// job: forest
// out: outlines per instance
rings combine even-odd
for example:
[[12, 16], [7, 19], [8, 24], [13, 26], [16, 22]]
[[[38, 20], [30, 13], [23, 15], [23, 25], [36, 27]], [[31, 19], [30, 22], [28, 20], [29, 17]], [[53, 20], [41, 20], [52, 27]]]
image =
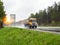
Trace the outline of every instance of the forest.
[[45, 26], [60, 26], [60, 2], [58, 3], [55, 2], [52, 6], [48, 6], [48, 8], [43, 10], [39, 10], [39, 12], [34, 13], [36, 14], [32, 13], [31, 14], [29, 18], [36, 18], [37, 20], [38, 25]]

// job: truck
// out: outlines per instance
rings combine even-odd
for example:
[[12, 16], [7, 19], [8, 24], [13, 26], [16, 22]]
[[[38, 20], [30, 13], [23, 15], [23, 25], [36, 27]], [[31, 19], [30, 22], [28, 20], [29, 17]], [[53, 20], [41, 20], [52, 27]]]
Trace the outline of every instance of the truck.
[[37, 28], [38, 25], [37, 20], [36, 18], [30, 18], [25, 22], [24, 26], [25, 24], [25, 27], [32, 28]]

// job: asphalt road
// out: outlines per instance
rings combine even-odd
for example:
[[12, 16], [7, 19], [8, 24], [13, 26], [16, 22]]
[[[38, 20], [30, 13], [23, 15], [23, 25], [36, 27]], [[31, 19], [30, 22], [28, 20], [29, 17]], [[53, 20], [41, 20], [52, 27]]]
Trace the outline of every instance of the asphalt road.
[[60, 34], [60, 27], [38, 27], [37, 29], [42, 31], [45, 32], [53, 33]]
[[38, 27], [39, 30], [51, 31], [53, 31], [60, 32], [60, 27]]
[[[39, 31], [52, 33], [60, 34], [60, 27], [43, 27], [39, 26], [37, 29], [28, 29], [30, 30]], [[27, 28], [23, 25], [19, 25], [21, 26], [11, 26], [14, 27], [27, 29], [29, 28]]]

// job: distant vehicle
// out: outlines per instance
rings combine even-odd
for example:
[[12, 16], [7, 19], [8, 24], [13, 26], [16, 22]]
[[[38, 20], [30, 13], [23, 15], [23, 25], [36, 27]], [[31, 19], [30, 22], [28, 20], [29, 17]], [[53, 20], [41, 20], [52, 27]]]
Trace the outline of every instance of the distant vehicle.
[[37, 23], [37, 19], [35, 18], [29, 18], [27, 22], [25, 22], [25, 27], [32, 28], [37, 28], [38, 24]]

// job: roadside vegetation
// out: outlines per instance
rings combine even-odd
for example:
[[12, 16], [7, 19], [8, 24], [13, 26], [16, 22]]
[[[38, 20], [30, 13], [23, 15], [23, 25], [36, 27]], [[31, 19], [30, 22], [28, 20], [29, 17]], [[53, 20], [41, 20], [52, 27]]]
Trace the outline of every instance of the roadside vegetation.
[[24, 29], [18, 28], [6, 27], [2, 29], [0, 29], [0, 45], [60, 45], [60, 35], [58, 34], [54, 34], [43, 32], [36, 31]]
[[3, 22], [6, 15], [4, 9], [3, 2], [0, 0], [0, 28], [3, 28]]
[[55, 2], [52, 6], [48, 6], [48, 8], [43, 10], [39, 10], [39, 12], [34, 13], [36, 14], [32, 13], [31, 12], [31, 16], [28, 18], [37, 18], [37, 21], [40, 26], [60, 26], [60, 2], [58, 3]]

